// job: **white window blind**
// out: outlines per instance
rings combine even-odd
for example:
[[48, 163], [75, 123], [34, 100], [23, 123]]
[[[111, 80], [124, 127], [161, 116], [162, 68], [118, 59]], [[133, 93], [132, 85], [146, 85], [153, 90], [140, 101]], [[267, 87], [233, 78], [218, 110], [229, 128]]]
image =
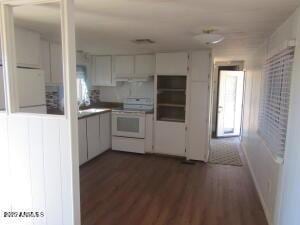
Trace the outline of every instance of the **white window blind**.
[[266, 60], [264, 77], [263, 80], [264, 81], [261, 100], [258, 130], [261, 136], [266, 142], [273, 154], [277, 157], [283, 158], [284, 154], [288, 119], [289, 104], [291, 75], [294, 56], [294, 47], [286, 49]]

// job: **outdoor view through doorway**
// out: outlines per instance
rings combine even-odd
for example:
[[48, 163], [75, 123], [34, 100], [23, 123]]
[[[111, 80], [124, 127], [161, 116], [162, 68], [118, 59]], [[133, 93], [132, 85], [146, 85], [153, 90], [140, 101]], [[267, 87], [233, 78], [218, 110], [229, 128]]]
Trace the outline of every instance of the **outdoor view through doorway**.
[[239, 71], [221, 70], [220, 73], [219, 84], [217, 116], [217, 129], [216, 136], [221, 137], [238, 136], [240, 135], [242, 114], [243, 96], [244, 78], [244, 71]]

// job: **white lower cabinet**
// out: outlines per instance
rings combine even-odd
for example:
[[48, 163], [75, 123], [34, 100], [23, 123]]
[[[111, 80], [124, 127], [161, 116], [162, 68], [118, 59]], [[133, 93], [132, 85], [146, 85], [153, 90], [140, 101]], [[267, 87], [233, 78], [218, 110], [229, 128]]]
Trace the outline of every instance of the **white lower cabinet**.
[[86, 119], [79, 119], [78, 122], [78, 134], [79, 146], [78, 144], [79, 150], [79, 164], [81, 165], [88, 161], [87, 155], [88, 157], [87, 140], [87, 132], [86, 134], [87, 129]]
[[102, 113], [104, 114], [100, 114], [100, 151], [101, 153], [109, 149], [111, 149], [111, 144], [112, 146], [111, 139], [111, 113]]
[[100, 119], [99, 115], [95, 115], [97, 116], [92, 116], [87, 118], [87, 134], [88, 152], [88, 160], [89, 160], [95, 157], [101, 153], [100, 144]]
[[152, 151], [153, 153], [153, 114], [146, 114], [146, 118], [145, 135], [145, 152], [151, 153]]
[[162, 121], [155, 121], [154, 136], [154, 152], [157, 153], [178, 156], [185, 156], [186, 133], [185, 130], [185, 123], [164, 122]]
[[79, 119], [78, 122], [78, 128], [79, 150], [79, 161], [80, 165], [81, 165], [90, 160], [94, 158], [105, 151], [111, 148], [111, 115], [110, 111], [105, 113], [99, 114], [85, 118]]

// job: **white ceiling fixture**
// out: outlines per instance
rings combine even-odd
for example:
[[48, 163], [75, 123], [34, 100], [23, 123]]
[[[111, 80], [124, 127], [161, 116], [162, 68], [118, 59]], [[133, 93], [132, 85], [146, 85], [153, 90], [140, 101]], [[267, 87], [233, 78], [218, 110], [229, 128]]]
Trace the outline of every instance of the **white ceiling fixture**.
[[207, 45], [216, 44], [222, 42], [224, 40], [224, 36], [223, 35], [214, 33], [216, 30], [214, 29], [204, 29], [202, 33], [203, 34], [196, 35], [194, 38], [202, 43]]

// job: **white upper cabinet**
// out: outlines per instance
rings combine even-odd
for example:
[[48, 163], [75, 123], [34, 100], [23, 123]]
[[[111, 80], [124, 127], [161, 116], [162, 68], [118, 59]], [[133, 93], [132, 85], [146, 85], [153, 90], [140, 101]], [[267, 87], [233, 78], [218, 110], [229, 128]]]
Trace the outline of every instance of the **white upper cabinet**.
[[50, 61], [51, 63], [50, 56], [50, 42], [46, 40], [41, 39], [40, 44], [40, 60], [41, 68], [44, 72], [45, 77], [45, 81], [46, 83], [50, 83], [51, 81], [51, 70]]
[[51, 70], [51, 81], [54, 83], [63, 83], [63, 72], [62, 53], [62, 48], [60, 44], [56, 43], [50, 43], [50, 52]]
[[120, 78], [129, 78], [133, 77], [134, 73], [134, 56], [113, 56], [112, 60], [113, 76], [113, 77], [117, 79]]
[[94, 56], [92, 60], [93, 60], [92, 65], [93, 66], [92, 81], [93, 85], [100, 86], [113, 86], [114, 84], [112, 77], [112, 60], [111, 56]]
[[15, 30], [16, 52], [16, 60], [18, 65], [21, 66], [33, 68], [40, 68], [40, 34], [21, 28], [17, 27]]
[[135, 58], [135, 76], [138, 77], [144, 77], [150, 76], [155, 74], [155, 56], [153, 55], [136, 55]]
[[211, 71], [210, 58], [210, 51], [206, 50], [202, 50], [204, 51], [196, 51], [191, 53], [190, 68], [191, 79], [192, 81], [205, 82], [209, 82], [209, 75]]
[[156, 54], [156, 73], [159, 75], [187, 75], [188, 73], [188, 53], [184, 52], [177, 52], [175, 53], [160, 53]]

